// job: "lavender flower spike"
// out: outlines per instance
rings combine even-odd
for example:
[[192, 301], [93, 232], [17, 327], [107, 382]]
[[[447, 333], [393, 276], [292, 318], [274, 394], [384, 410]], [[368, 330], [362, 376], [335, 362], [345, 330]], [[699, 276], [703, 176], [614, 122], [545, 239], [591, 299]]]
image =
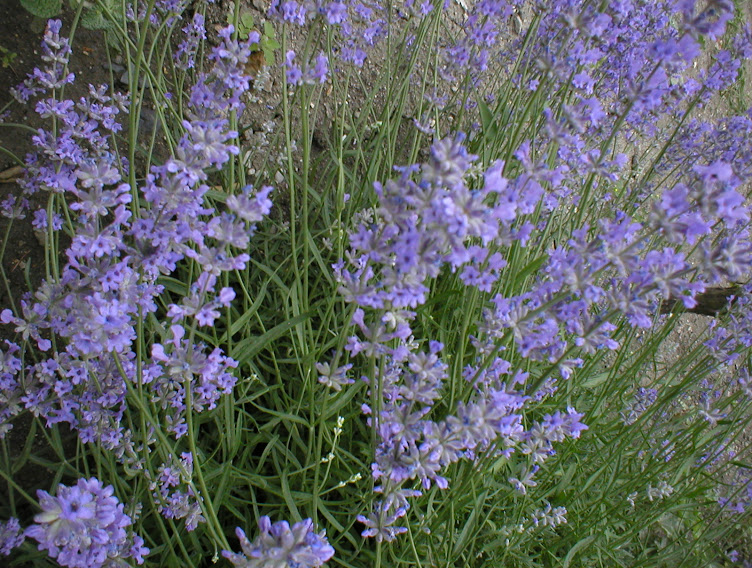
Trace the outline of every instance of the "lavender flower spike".
[[98, 568], [115, 564], [111, 561], [133, 558], [139, 564], [143, 564], [143, 556], [150, 551], [144, 547], [142, 538], [125, 531], [132, 523], [130, 517], [123, 512], [124, 507], [113, 494], [114, 490], [112, 486], [103, 487], [101, 482], [95, 478], [82, 479], [73, 487], [59, 485], [56, 498], [41, 489], [37, 492], [42, 512], [34, 517], [35, 524], [27, 528], [24, 535], [36, 539], [39, 543], [39, 550], [45, 550], [62, 566], [73, 568]]
[[272, 524], [268, 516], [263, 516], [259, 521], [260, 534], [251, 544], [242, 529], [236, 528], [236, 534], [241, 544], [242, 554], [225, 551], [221, 554], [234, 565], [243, 568], [313, 568], [321, 566], [334, 555], [334, 549], [329, 544], [323, 531], [317, 534], [313, 530], [313, 523], [310, 518], [297, 523], [291, 527], [287, 521], [280, 521]]
[[17, 518], [12, 517], [6, 522], [0, 522], [0, 554], [7, 556], [10, 555], [11, 551], [22, 544], [24, 540], [24, 536], [21, 531], [19, 521]]

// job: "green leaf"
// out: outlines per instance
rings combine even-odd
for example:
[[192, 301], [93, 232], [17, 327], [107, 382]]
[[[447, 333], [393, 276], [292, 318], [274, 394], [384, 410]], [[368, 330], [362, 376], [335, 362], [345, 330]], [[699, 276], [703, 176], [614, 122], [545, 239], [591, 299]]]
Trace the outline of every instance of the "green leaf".
[[291, 513], [292, 518], [296, 520], [303, 518], [298, 510], [296, 503], [289, 486], [288, 475], [282, 471], [280, 477], [282, 492], [286, 504]]
[[19, 55], [15, 52], [11, 51], [4, 47], [0, 45], [0, 63], [4, 68], [9, 67], [12, 63], [12, 61]]
[[252, 14], [249, 12], [243, 12], [240, 17], [240, 22], [243, 27], [247, 30], [251, 30], [254, 26], [254, 20]]
[[574, 545], [569, 551], [563, 561], [562, 568], [568, 568], [575, 555], [582, 549], [587, 547], [594, 541], [596, 537], [591, 535], [581, 540]]
[[311, 313], [303, 313], [291, 319], [276, 326], [262, 335], [257, 337], [250, 337], [243, 340], [235, 345], [232, 352], [232, 357], [242, 364], [248, 361], [266, 346], [300, 323], [304, 322], [311, 317]]
[[249, 308], [237, 319], [233, 322], [230, 328], [223, 337], [222, 341], [224, 342], [237, 333], [249, 322], [252, 316], [256, 314], [263, 300], [266, 296], [266, 290], [271, 279], [267, 279], [263, 284], [261, 288], [257, 293], [257, 298]]
[[562, 493], [568, 489], [571, 484], [575, 474], [576, 472], [577, 474], [578, 464], [573, 462], [563, 475], [557, 486], [557, 492]]
[[261, 44], [267, 66], [273, 66], [275, 62], [274, 50], [279, 48], [281, 46], [274, 40], [269, 40], [268, 38], [262, 37], [261, 40]]
[[172, 292], [181, 296], [187, 296], [189, 287], [187, 284], [175, 278], [167, 276], [161, 276], [158, 280], [158, 284], [164, 286], [165, 290]]
[[607, 380], [610, 375], [610, 372], [603, 372], [589, 378], [582, 382], [581, 386], [584, 388], [592, 389], [602, 384]]
[[494, 121], [493, 115], [490, 109], [487, 104], [482, 101], [478, 101], [477, 105], [480, 113], [481, 122], [484, 130], [489, 130]]
[[267, 49], [272, 50], [278, 49], [282, 46], [274, 39], [266, 37], [262, 37], [261, 42], [262, 45], [265, 50]]
[[21, 5], [30, 13], [35, 16], [41, 18], [50, 18], [59, 14], [62, 8], [62, 0], [20, 0]]
[[80, 22], [83, 27], [90, 30], [107, 30], [114, 29], [115, 25], [107, 18], [102, 10], [95, 8], [83, 11]]
[[270, 40], [274, 40], [275, 36], [275, 32], [274, 28], [270, 22], [266, 21], [265, 23], [264, 21], [264, 33], [263, 35]]
[[465, 523], [461, 532], [455, 541], [452, 554], [455, 558], [459, 556], [462, 551], [467, 545], [468, 541], [477, 535], [478, 513], [482, 508], [482, 504], [484, 503], [488, 493], [484, 491], [476, 499], [477, 506], [472, 509], [470, 514]]

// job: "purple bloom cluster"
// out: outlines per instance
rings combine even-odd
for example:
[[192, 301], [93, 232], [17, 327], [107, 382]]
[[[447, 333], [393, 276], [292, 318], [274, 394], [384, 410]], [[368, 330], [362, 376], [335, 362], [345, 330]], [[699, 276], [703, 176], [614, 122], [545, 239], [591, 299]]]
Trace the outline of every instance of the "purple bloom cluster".
[[[425, 302], [427, 290], [426, 280], [437, 276], [445, 262], [454, 270], [461, 268], [460, 280], [486, 291], [496, 282], [505, 262], [502, 257], [470, 241], [476, 239], [485, 246], [496, 240], [513, 240], [511, 224], [519, 212], [531, 213], [541, 194], [534, 188], [510, 185], [501, 175], [503, 163], [497, 162], [484, 173], [485, 183], [482, 189], [472, 190], [465, 185], [464, 179], [477, 157], [470, 155], [462, 144], [464, 135], [436, 142], [432, 147], [430, 161], [422, 166], [403, 168], [399, 180], [389, 180], [385, 186], [377, 182], [374, 187], [380, 203], [377, 212], [382, 223], [373, 226], [360, 225], [350, 238], [354, 260], [352, 270], [339, 263], [335, 268], [341, 292], [348, 300], [365, 307], [393, 310], [413, 308]], [[412, 181], [412, 175], [419, 172], [420, 181]], [[489, 210], [488, 202], [494, 200], [497, 204]]]
[[[629, 141], [640, 133], [657, 134], [656, 116], [678, 117], [689, 104], [702, 103], [734, 81], [743, 59], [752, 56], [752, 33], [746, 31], [695, 80], [681, 77], [700, 52], [701, 37], [718, 38], [734, 12], [731, 0], [694, 0], [538, 1], [537, 41], [501, 46], [518, 14], [517, 1], [479, 0], [469, 9], [460, 40], [443, 46], [439, 73], [472, 108], [477, 102], [474, 91], [497, 60], [518, 70], [511, 83], [526, 98], [529, 91], [566, 93], [535, 116], [510, 116], [509, 123], [535, 123], [541, 131], [508, 152], [509, 160], [482, 165], [466, 146], [464, 133], [435, 140], [425, 163], [396, 168], [397, 178], [373, 185], [378, 203], [349, 235], [350, 251], [333, 268], [343, 298], [355, 306], [346, 352], [377, 360], [368, 378], [370, 403], [362, 406], [377, 439], [372, 470], [378, 496], [370, 511], [357, 517], [365, 536], [389, 542], [408, 530], [403, 524], [412, 500], [433, 486], [448, 488], [447, 469], [460, 460], [507, 459], [510, 488], [523, 496], [537, 485], [536, 474], [567, 439], [577, 439], [587, 428], [576, 409], [556, 410], [541, 404], [583, 364], [582, 356], [620, 347], [613, 335], [622, 319], [632, 326], [650, 327], [661, 300], [678, 299], [690, 309], [706, 285], [748, 277], [752, 265], [749, 213], [739, 189], [749, 178], [752, 145], [752, 113], [715, 127], [694, 122], [678, 131], [678, 149], [666, 151], [654, 169], [671, 182], [626, 189], [634, 206], [572, 229], [563, 242], [551, 246], [546, 224], [557, 216], [592, 210], [592, 197], [623, 180], [628, 158], [611, 152], [616, 130]], [[183, 519], [189, 532], [206, 521], [193, 479], [194, 454], [169, 455], [155, 473], [145, 465], [152, 433], [139, 446], [127, 425], [128, 389], [138, 388], [175, 440], [188, 434], [188, 413], [209, 411], [235, 387], [237, 361], [193, 338], [198, 327], [214, 327], [236, 293], [222, 284], [225, 273], [245, 269], [250, 259], [246, 251], [256, 223], [269, 213], [271, 186], [227, 196], [221, 212], [208, 204], [209, 169], [220, 169], [239, 153], [230, 121], [250, 83], [244, 69], [259, 33], [240, 44], [227, 27], [210, 57], [214, 67], [191, 88], [175, 154], [151, 168], [141, 187], [132, 186], [130, 165], [111, 145], [127, 100], [94, 85], [81, 101], [57, 100], [57, 90], [74, 79], [65, 70], [71, 50], [58, 22], [49, 22], [43, 45], [46, 69], [36, 71], [13, 92], [20, 102], [36, 99], [36, 112], [56, 124], [54, 130], [37, 132], [23, 185], [27, 194], [44, 191], [69, 214], [34, 212], [34, 225], [52, 239], [64, 224], [73, 236], [62, 269], [21, 302], [22, 313], [1, 312], [0, 321], [46, 354], [25, 367], [16, 342], [0, 350], [0, 438], [10, 429], [10, 420], [24, 408], [51, 425], [62, 422], [76, 429], [81, 440], [111, 451], [131, 471], [142, 471], [160, 513], [168, 519]], [[143, 540], [126, 531], [132, 522], [110, 488], [93, 478], [59, 488], [57, 497], [39, 491], [42, 512], [25, 532], [63, 566], [102, 566], [127, 557], [143, 562]], [[289, 85], [324, 83], [335, 64], [363, 65], [369, 50], [388, 34], [393, 8], [401, 18], [418, 20], [440, 9], [439, 3], [406, 1], [399, 9], [374, 1], [272, 0], [268, 15], [286, 25], [305, 26], [317, 21], [332, 29], [335, 56], [285, 53], [283, 67]], [[472, 288], [485, 307], [460, 366], [467, 387], [453, 408], [441, 406], [443, 384], [451, 378], [440, 341], [416, 341], [413, 323], [437, 282]], [[292, 525], [262, 517], [253, 543], [237, 528], [243, 554], [222, 551], [235, 566], [321, 566], [335, 554], [323, 532], [315, 533], [310, 519]], [[719, 367], [733, 364], [752, 343], [751, 285], [707, 343]], [[171, 325], [146, 346], [151, 360], [137, 361], [139, 323], [156, 313], [163, 287], [157, 280], [188, 264], [192, 267], [183, 297], [164, 306]], [[527, 290], [511, 289], [504, 277], [511, 251], [532, 245], [542, 253]], [[196, 13], [174, 58], [183, 69], [195, 68], [197, 47], [205, 36], [204, 19]], [[348, 376], [354, 364], [339, 365], [340, 352], [317, 366], [319, 382], [337, 392], [355, 381]], [[654, 389], [640, 389], [621, 416], [626, 426], [635, 422], [659, 397]], [[728, 414], [710, 391], [701, 397], [695, 417], [715, 428]], [[157, 0], [150, 24], [170, 23], [187, 6], [183, 0]], [[536, 528], [566, 524], [566, 508], [546, 505], [531, 516]], [[0, 552], [7, 553], [24, 539], [13, 518], [0, 527]], [[651, 456], [668, 462], [676, 450], [668, 429], [659, 428]], [[29, 201], [8, 199], [1, 212], [12, 219], [25, 215]], [[665, 483], [648, 489], [649, 500], [666, 498], [674, 489]], [[750, 498], [721, 499], [724, 509], [747, 509]], [[748, 395], [752, 382], [746, 369], [737, 386]], [[129, 19], [144, 21], [147, 9], [130, 7]], [[430, 102], [441, 107], [449, 96], [434, 91]], [[690, 255], [682, 245], [697, 245]]]
[[184, 35], [183, 39], [174, 53], [173, 57], [180, 67], [186, 70], [194, 68], [196, 63], [195, 59], [198, 48], [201, 41], [206, 39], [206, 34], [204, 16], [197, 12], [193, 17], [192, 21], [184, 26], [182, 30]]
[[[26, 193], [47, 191], [65, 196], [72, 239], [59, 277], [45, 279], [33, 297], [23, 298], [21, 314], [2, 311], [0, 322], [12, 325], [24, 340], [32, 340], [49, 355], [24, 369], [18, 357], [19, 347], [11, 342], [0, 353], [1, 434], [11, 428], [9, 420], [24, 408], [45, 419], [48, 425], [64, 422], [75, 428], [84, 442], [101, 444], [132, 470], [143, 470], [145, 448], [134, 445], [132, 431], [122, 422], [127, 408], [127, 382], [144, 389], [177, 439], [187, 432], [185, 413], [214, 409], [220, 397], [231, 392], [237, 379], [230, 373], [237, 363], [217, 349], [191, 339], [197, 326], [212, 326], [236, 295], [231, 287], [219, 287], [221, 273], [243, 269], [250, 258], [246, 252], [255, 224], [271, 211], [270, 186], [254, 192], [252, 186], [226, 199], [226, 211], [218, 212], [205, 204], [208, 168], [221, 168], [239, 149], [232, 143], [238, 134], [229, 129], [229, 112], [242, 110], [241, 95], [250, 87], [243, 69], [258, 33], [243, 45], [232, 39], [232, 27], [220, 32], [221, 44], [212, 51], [213, 70], [200, 76], [190, 92], [182, 136], [172, 157], [151, 169], [142, 188], [135, 188], [126, 182], [129, 165], [109, 147], [110, 136], [121, 128], [116, 115], [127, 110], [123, 97], [107, 95], [105, 88], [89, 87], [89, 96], [77, 102], [46, 97], [37, 103], [37, 112], [56, 121], [56, 135], [40, 130], [34, 141], [39, 151], [29, 158], [24, 185]], [[156, 279], [176, 271], [180, 262], [194, 262], [196, 277], [182, 301], [167, 306], [167, 315], [173, 322], [169, 336], [151, 345], [151, 363], [135, 365], [138, 323], [157, 310], [157, 298], [164, 288]], [[48, 69], [33, 74], [21, 89], [25, 100], [57, 88], [63, 60], [70, 54], [67, 41], [59, 37], [60, 22], [51, 22], [44, 37]], [[203, 519], [193, 505], [165, 507], [173, 518], [186, 517], [191, 526]], [[62, 227], [56, 215], [50, 224], [45, 211], [35, 217], [50, 237]], [[180, 12], [180, 6], [161, 3], [164, 13]]]
[[207, 522], [202, 513], [201, 505], [192, 485], [193, 469], [193, 456], [189, 453], [181, 453], [179, 460], [170, 456], [170, 461], [161, 465], [158, 469], [158, 474], [154, 480], [149, 472], [146, 477], [150, 479], [149, 486], [159, 511], [166, 519], [184, 519], [186, 530], [190, 532], [196, 529], [199, 523]]
[[725, 513], [741, 515], [752, 510], [752, 477], [746, 469], [742, 468], [736, 468], [734, 479], [724, 491], [725, 495], [718, 498], [718, 503], [720, 507]]
[[[527, 104], [506, 105], [506, 101], [526, 99], [532, 92], [543, 95], [540, 102], [546, 107], [548, 137], [557, 143], [559, 157], [586, 176], [606, 166], [600, 144], [610, 139], [616, 127], [620, 136], [632, 141], [644, 133], [652, 137], [657, 148], [672, 135], [670, 127], [661, 132], [657, 126], [679, 121], [690, 104], [702, 104], [735, 81], [742, 60], [750, 57], [750, 30], [745, 30], [729, 49], [721, 50], [708, 70], [691, 79], [683, 75], [700, 54], [702, 38], [718, 38], [733, 15], [733, 2], [724, 0], [709, 2], [662, 0], [630, 0], [597, 4], [586, 0], [536, 0], [533, 37], [515, 28], [525, 12], [520, 1], [485, 0], [473, 3], [455, 38], [445, 43], [438, 72], [445, 82], [427, 96], [428, 101], [440, 108], [461, 102], [471, 109], [484, 100], [493, 107], [496, 95], [483, 87], [495, 83], [490, 77], [507, 74], [512, 77], [498, 111], [509, 124], [527, 128]], [[546, 93], [568, 93], [565, 97], [548, 97]], [[546, 134], [538, 132], [535, 139], [542, 141]]]
[[[143, 22], [149, 13], [149, 22], [152, 27], [157, 28], [163, 25], [171, 28], [181, 17], [186, 8], [189, 4], [189, 0], [155, 0], [150, 9], [150, 5], [142, 1], [135, 2], [128, 2], [125, 6], [125, 10], [126, 20], [130, 22]], [[212, 3], [215, 0], [207, 0]]]
[[[383, 358], [374, 378], [380, 386], [380, 408], [366, 408], [380, 437], [373, 471], [384, 496], [369, 517], [358, 518], [368, 526], [363, 535], [391, 540], [401, 531], [392, 524], [408, 510], [402, 484], [419, 479], [424, 487], [448, 485], [438, 471], [461, 457], [472, 457], [495, 440], [507, 456], [516, 448], [530, 460], [509, 482], [520, 491], [531, 485], [535, 467], [553, 453], [552, 443], [577, 436], [584, 427], [577, 412], [549, 415], [525, 432], [518, 411], [531, 400], [538, 401], [557, 390], [554, 377], [541, 377], [528, 386], [525, 377], [514, 375], [510, 363], [492, 356], [510, 334], [521, 357], [555, 364], [561, 377], [566, 379], [583, 360], [566, 355], [574, 348], [585, 354], [619, 347], [611, 334], [618, 328], [611, 320], [622, 315], [632, 326], [649, 327], [662, 299], [679, 298], [688, 309], [696, 304], [695, 295], [722, 278], [738, 280], [752, 268], [752, 246], [745, 228], [750, 215], [738, 190], [741, 181], [726, 161], [695, 165], [681, 181], [653, 199], [650, 220], [642, 224], [623, 212], [573, 231], [565, 245], [552, 248], [530, 291], [510, 297], [496, 293], [478, 325], [478, 333], [471, 339], [479, 360], [465, 369], [465, 378], [475, 385], [477, 397], [444, 421], [434, 422], [427, 417], [446, 376], [434, 345], [428, 355], [416, 350], [410, 325], [415, 309], [426, 301], [431, 283], [447, 265], [462, 283], [491, 294], [505, 265], [504, 250], [517, 241], [524, 246], [560, 204], [572, 197], [568, 189], [582, 176], [614, 182], [627, 160], [603, 161], [598, 152], [574, 154], [584, 147], [576, 141], [577, 129], [571, 122], [555, 123], [548, 113], [551, 137], [560, 144], [557, 168], [537, 160], [531, 142], [524, 142], [514, 154], [519, 175], [509, 180], [502, 175], [507, 164], [498, 161], [482, 172], [463, 145], [462, 135], [433, 143], [428, 163], [400, 168], [400, 178], [374, 186], [379, 201], [375, 217], [367, 217], [350, 235], [351, 248], [346, 259], [333, 266], [344, 298], [358, 305], [353, 321], [363, 337], [351, 337], [347, 351]], [[656, 233], [668, 243], [703, 243], [695, 252], [694, 265], [679, 246], [650, 249]], [[422, 371], [412, 359], [433, 357], [432, 372]], [[699, 412], [708, 420], [718, 421], [711, 406]], [[365, 310], [378, 310], [378, 319], [369, 323]], [[482, 188], [473, 190], [471, 180], [482, 176]], [[712, 229], [722, 237], [706, 245]], [[524, 218], [539, 217], [535, 226]]]
[[19, 519], [11, 517], [7, 522], [0, 522], [0, 553], [6, 556], [10, 555], [11, 550], [19, 546], [24, 542], [25, 538], [20, 526]]
[[[577, 436], [587, 428], [580, 420], [584, 417], [573, 409], [544, 416], [525, 431], [520, 411], [533, 399], [524, 392], [525, 375], [514, 374], [510, 363], [499, 358], [487, 360], [497, 349], [474, 340], [479, 353], [476, 363], [465, 368], [465, 377], [476, 390], [470, 401], [458, 403], [455, 413], [437, 422], [429, 417], [447, 376], [447, 366], [439, 357], [443, 345], [432, 340], [426, 353], [413, 341], [410, 323], [416, 313], [407, 309], [425, 304], [431, 280], [438, 278], [443, 267], [448, 266], [463, 284], [490, 293], [506, 263], [498, 249], [528, 238], [530, 232], [512, 227], [518, 217], [533, 214], [544, 193], [542, 186], [525, 175], [511, 182], [502, 176], [503, 162], [496, 162], [483, 173], [474, 164], [477, 158], [466, 151], [462, 135], [434, 143], [428, 163], [402, 168], [399, 180], [374, 185], [379, 202], [376, 212], [350, 234], [349, 262], [341, 261], [333, 267], [344, 298], [358, 305], [352, 321], [361, 334], [350, 338], [346, 348], [352, 357], [359, 353], [380, 358], [370, 389], [379, 388], [378, 407], [363, 406], [379, 439], [372, 468], [381, 497], [370, 514], [357, 517], [367, 527], [362, 536], [391, 541], [406, 528], [394, 525], [409, 509], [408, 498], [421, 494], [409, 486], [417, 480], [425, 490], [434, 484], [445, 489], [449, 482], [440, 472], [462, 458], [477, 459], [490, 449], [509, 458], [517, 449], [529, 464], [510, 483], [515, 487], [535, 486], [532, 478], [538, 466], [554, 453], [553, 444]], [[529, 356], [535, 346], [523, 342], [536, 341], [547, 350], [551, 342], [548, 332], [537, 335], [530, 330], [520, 333], [521, 351]], [[600, 337], [597, 324], [582, 331], [584, 351], [609, 339]], [[467, 187], [471, 175], [483, 180], [482, 190]], [[377, 310], [380, 317], [369, 323], [366, 310]], [[579, 360], [566, 360], [561, 367], [577, 366]]]
[[309, 64], [307, 68], [303, 71], [294, 61], [296, 54], [291, 50], [286, 53], [285, 57], [286, 79], [289, 84], [294, 85], [322, 83], [326, 82], [329, 69], [329, 63], [328, 58], [322, 51], [316, 58], [314, 66]]
[[[311, 0], [273, 0], [268, 11], [270, 17], [285, 24], [299, 26], [306, 26], [319, 21], [336, 30], [334, 51], [342, 62], [361, 67], [367, 58], [368, 51], [373, 49], [388, 35], [386, 8], [381, 2], [369, 0], [350, 2]], [[287, 73], [287, 81], [292, 84], [324, 82], [328, 71], [329, 62], [324, 54], [319, 54], [314, 65], [310, 65], [306, 72], [301, 73], [300, 68], [292, 62], [295, 56], [294, 52], [287, 52], [284, 63]]]
[[[723, 278], [736, 279], [749, 272], [752, 262], [752, 248], [745, 227], [749, 214], [737, 189], [739, 182], [727, 164], [718, 162], [706, 166], [697, 165], [687, 177], [687, 184], [678, 184], [653, 201], [651, 217], [647, 224], [638, 223], [620, 210], [612, 219], [601, 219], [597, 233], [587, 227], [574, 231], [566, 245], [551, 249], [540, 279], [532, 291], [513, 297], [496, 297], [493, 301], [496, 309], [486, 311], [480, 330], [488, 343], [483, 349], [490, 349], [494, 340], [502, 335], [505, 329], [511, 329], [520, 354], [524, 357], [556, 363], [563, 357], [568, 345], [567, 336], [587, 354], [602, 348], [614, 349], [619, 345], [609, 336], [616, 327], [608, 321], [609, 313], [623, 313], [631, 325], [649, 327], [661, 299], [679, 298], [688, 309], [696, 305], [694, 295]], [[657, 233], [670, 243], [695, 242], [710, 235], [710, 227], [715, 227], [721, 238], [700, 247], [695, 268], [681, 248], [665, 247], [661, 250], [649, 250], [650, 239]]]
[[547, 502], [544, 507], [533, 514], [532, 521], [534, 526], [549, 527], [553, 528], [567, 522], [566, 516], [567, 512], [565, 507], [553, 507]]
[[35, 68], [32, 74], [21, 85], [10, 91], [18, 101], [23, 103], [27, 102], [33, 97], [45, 92], [56, 89], [73, 82], [75, 76], [67, 71], [67, 66], [71, 51], [69, 40], [59, 35], [62, 24], [59, 20], [50, 20], [47, 25], [42, 46], [43, 53], [42, 60], [48, 65], [42, 69]]
[[149, 379], [155, 400], [168, 412], [165, 417], [167, 424], [167, 430], [179, 438], [187, 433], [187, 427], [185, 423], [186, 403], [186, 384], [191, 390], [192, 411], [197, 412], [213, 409], [221, 395], [231, 393], [237, 380], [228, 370], [237, 367], [237, 362], [223, 355], [221, 349], [216, 348], [208, 356], [203, 349], [184, 338], [185, 330], [181, 325], [173, 325], [170, 329], [174, 337], [163, 344], [152, 345], [152, 358], [155, 363], [145, 368], [144, 373]]
[[241, 528], [236, 528], [236, 534], [240, 542], [243, 553], [236, 553], [224, 550], [221, 554], [235, 566], [242, 568], [313, 568], [321, 566], [333, 556], [335, 551], [329, 544], [323, 531], [319, 533], [314, 532], [312, 519], [306, 519], [291, 526], [285, 521], [271, 522], [268, 516], [259, 518], [260, 535], [251, 543]]
[[0, 437], [4, 437], [11, 428], [10, 419], [21, 411], [21, 406], [18, 373], [23, 367], [22, 361], [15, 355], [21, 352], [19, 346], [6, 340], [4, 342], [6, 346], [5, 350], [0, 350]]
[[657, 400], [658, 392], [655, 388], [649, 388], [639, 387], [636, 391], [632, 399], [627, 404], [623, 411], [621, 411], [622, 420], [627, 426], [632, 424]]
[[24, 534], [38, 541], [40, 550], [45, 550], [62, 566], [73, 568], [99, 568], [118, 560], [133, 559], [139, 564], [143, 564], [143, 558], [149, 551], [140, 537], [127, 531], [133, 520], [123, 512], [124, 507], [113, 494], [112, 486], [104, 487], [96, 478], [78, 480], [76, 485], [70, 487], [60, 484], [55, 498], [43, 490], [37, 491], [42, 512], [34, 517], [35, 524], [27, 528]]

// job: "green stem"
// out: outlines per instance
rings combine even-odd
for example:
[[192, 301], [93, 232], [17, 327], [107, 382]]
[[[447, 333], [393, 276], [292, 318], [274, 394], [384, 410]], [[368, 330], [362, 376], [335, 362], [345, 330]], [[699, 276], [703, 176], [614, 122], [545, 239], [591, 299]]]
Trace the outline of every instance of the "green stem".
[[219, 542], [224, 549], [230, 549], [229, 543], [225, 537], [215, 511], [212, 499], [205, 482], [196, 445], [196, 438], [193, 421], [192, 388], [191, 381], [193, 377], [188, 377], [185, 382], [186, 400], [186, 419], [188, 431], [188, 437], [189, 447], [193, 457], [193, 470], [196, 475], [201, 493], [199, 500], [200, 505], [206, 505], [205, 511], [207, 519], [207, 525], [215, 540]]

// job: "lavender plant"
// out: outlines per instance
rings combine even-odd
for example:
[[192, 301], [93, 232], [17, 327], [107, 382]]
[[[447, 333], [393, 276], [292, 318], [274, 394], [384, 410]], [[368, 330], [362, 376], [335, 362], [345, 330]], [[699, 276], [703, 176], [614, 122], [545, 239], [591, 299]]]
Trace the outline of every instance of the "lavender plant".
[[[3, 502], [0, 551], [23, 561], [71, 566], [204, 566], [223, 558], [234, 566], [390, 566], [395, 565], [624, 566], [742, 565], [751, 559], [743, 530], [752, 502], [747, 436], [751, 414], [749, 275], [752, 259], [745, 185], [749, 180], [749, 112], [708, 122], [692, 117], [733, 85], [741, 66], [752, 54], [752, 30], [723, 37], [734, 8], [731, 2], [542, 0], [530, 3], [480, 0], [467, 7], [448, 2], [271, 2], [264, 29], [281, 43], [275, 66], [253, 67], [253, 52], [265, 52], [260, 33], [228, 26], [214, 35], [203, 2], [151, 1], [103, 7], [128, 66], [128, 93], [93, 85], [78, 101], [65, 97], [77, 80], [67, 67], [73, 50], [58, 20], [47, 23], [41, 65], [12, 93], [51, 124], [33, 137], [35, 151], [24, 160], [23, 195], [3, 201], [6, 229], [1, 259], [13, 225], [28, 216], [46, 244], [42, 284], [19, 297], [2, 276], [11, 305], [0, 313], [8, 333], [0, 363]], [[53, 483], [34, 497], [16, 473], [7, 435], [23, 412], [29, 412], [58, 458], [35, 461], [55, 474]], [[709, 288], [734, 281], [737, 293], [680, 360], [666, 360], [661, 346]], [[272, 96], [276, 76], [281, 119], [254, 132], [247, 116]], [[145, 134], [139, 116], [150, 105], [161, 127]], [[67, 428], [78, 436], [74, 444], [61, 442]], [[695, 70], [703, 52], [712, 62]], [[240, 3], [229, 16], [238, 25]]]

